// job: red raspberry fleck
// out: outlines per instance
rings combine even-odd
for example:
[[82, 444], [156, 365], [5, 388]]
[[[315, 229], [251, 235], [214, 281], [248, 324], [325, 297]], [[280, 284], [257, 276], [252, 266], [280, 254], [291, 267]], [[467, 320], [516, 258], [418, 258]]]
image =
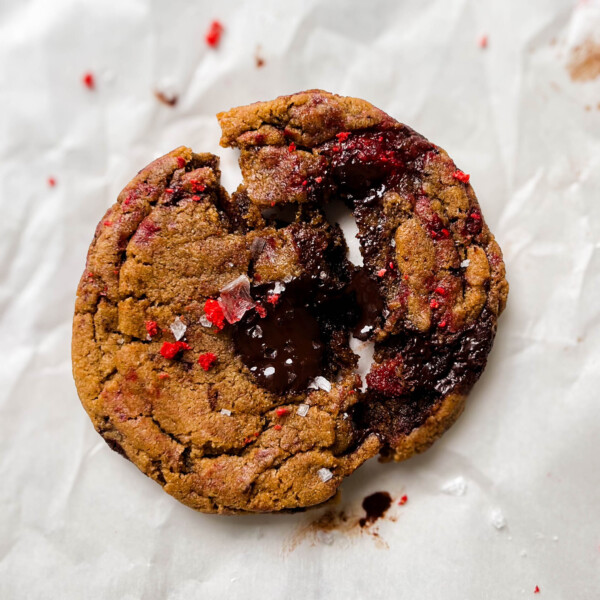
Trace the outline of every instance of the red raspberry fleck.
[[383, 142], [383, 136], [379, 136], [378, 139], [379, 142]]
[[333, 152], [338, 152], [340, 151], [340, 147], [338, 146], [333, 146], [332, 149]]
[[165, 191], [167, 193], [171, 194], [175, 191], [171, 188], [166, 188]]
[[457, 170], [453, 173], [453, 177], [458, 180], [464, 183], [468, 183], [470, 179], [470, 175], [463, 172], [459, 170]]
[[439, 307], [439, 302], [438, 302], [435, 300], [431, 300], [430, 305], [431, 308], [434, 309], [435, 309]]
[[181, 168], [185, 167], [186, 163], [186, 161], [183, 157], [179, 156], [178, 158], [177, 156], [177, 163], [179, 168]]
[[159, 379], [163, 380], [168, 378], [171, 376], [167, 373], [163, 373], [165, 372], [158, 374]]
[[103, 222], [103, 225], [107, 227], [109, 227], [113, 225], [113, 222], [109, 220], [107, 220]]
[[192, 199], [193, 201], [198, 202], [201, 200], [200, 196], [194, 195], [193, 194]]
[[156, 336], [158, 333], [158, 326], [157, 322], [153, 321], [146, 321], [145, 323], [145, 327], [147, 332], [150, 337]]
[[407, 495], [403, 495], [400, 499], [398, 503], [398, 505], [402, 505], [401, 506], [407, 503], [408, 499]]
[[408, 274], [404, 274], [403, 277], [403, 279], [407, 281], [409, 278]]
[[280, 295], [278, 294], [272, 294], [267, 298], [267, 302], [274, 305], [279, 301]]
[[222, 24], [218, 21], [214, 20], [211, 24], [205, 36], [205, 38], [207, 45], [213, 48], [217, 47], [220, 41], [224, 28]]
[[243, 440], [243, 444], [246, 445], [252, 442], [254, 438], [252, 437], [247, 437]]
[[253, 435], [257, 438], [258, 438], [260, 434], [259, 432], [255, 432]]
[[483, 49], [485, 49], [488, 45], [488, 36], [484, 34], [485, 35], [481, 35], [478, 40], [478, 46]]
[[198, 359], [198, 363], [199, 363], [203, 370], [208, 371], [213, 365], [217, 361], [217, 357], [214, 353], [208, 352], [200, 355]]
[[440, 286], [435, 288], [434, 292], [442, 296], [446, 296], [447, 292], [448, 291], [444, 288]]
[[280, 424], [276, 424], [274, 427], [274, 429], [278, 431], [282, 429], [282, 426]]
[[439, 327], [442, 328], [446, 327], [447, 323], [447, 322], [445, 319], [443, 320], [439, 323]]
[[204, 309], [206, 316], [208, 320], [219, 329], [223, 329], [224, 325], [225, 317], [221, 306], [218, 301], [212, 299], [208, 299], [205, 303]]
[[302, 183], [302, 186], [306, 186], [308, 182], [306, 181], [308, 180], [304, 180]]
[[192, 179], [191, 178], [190, 183], [192, 187], [192, 191], [196, 193], [200, 192], [204, 192], [206, 189], [206, 185], [202, 184], [199, 183], [197, 179]]
[[321, 183], [323, 179], [320, 175], [319, 177], [316, 177], [315, 180], [316, 183]]
[[536, 594], [540, 593], [540, 589], [539, 586], [536, 585], [535, 590], [534, 588], [534, 593]]
[[400, 377], [399, 373], [402, 363], [401, 357], [390, 358], [379, 365], [374, 365], [371, 370], [366, 376], [366, 380], [368, 387], [385, 395], [399, 395], [403, 394], [405, 390]]
[[350, 134], [350, 132], [341, 132], [337, 134], [336, 135], [336, 136], [339, 141], [343, 141], [347, 140]]
[[474, 212], [470, 214], [470, 217], [476, 220], [480, 220], [481, 219], [481, 215], [478, 213]]
[[296, 149], [296, 145], [293, 141], [292, 144], [291, 142], [288, 148], [288, 151], [291, 153], [295, 151]]
[[276, 203], [274, 202], [276, 201], [272, 201], [270, 205], [272, 206], [270, 207], [274, 207]]
[[120, 274], [119, 273], [119, 269], [118, 268], [114, 268], [116, 269], [113, 269], [113, 273], [116, 275]]
[[391, 260], [389, 263], [389, 267], [392, 271], [394, 268], [394, 264]]
[[95, 80], [93, 74], [90, 72], [88, 72], [83, 75], [82, 80], [83, 83], [88, 89], [93, 90], [95, 87]]
[[448, 231], [449, 230], [444, 228], [441, 231], [441, 235], [442, 233], [443, 237], [448, 238], [450, 237], [450, 232]]
[[278, 417], [281, 417], [286, 415], [290, 412], [288, 408], [282, 407], [280, 407], [276, 409], [276, 413]]
[[53, 177], [49, 177], [47, 180], [47, 182], [50, 187], [54, 187], [56, 184], [56, 179]]
[[94, 274], [91, 272], [87, 272], [87, 274], [86, 274], [89, 279], [93, 279], [94, 278]]
[[169, 342], [164, 342], [161, 348], [160, 352], [162, 356], [168, 359], [173, 359], [183, 350], [188, 350], [192, 348], [185, 342], [178, 341], [173, 343]]
[[260, 317], [261, 318], [265, 318], [267, 314], [267, 312], [265, 308], [261, 305], [260, 304], [256, 304], [256, 307], [255, 307]]
[[377, 276], [379, 277], [383, 277], [386, 273], [387, 271], [384, 267], [377, 272]]

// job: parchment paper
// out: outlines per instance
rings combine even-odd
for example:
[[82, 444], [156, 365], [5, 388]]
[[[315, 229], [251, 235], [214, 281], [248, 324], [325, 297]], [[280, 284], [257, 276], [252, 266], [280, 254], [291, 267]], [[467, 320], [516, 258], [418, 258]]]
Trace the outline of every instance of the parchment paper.
[[[399, 599], [595, 599], [600, 597], [600, 410], [599, 405], [600, 327], [600, 77], [572, 80], [569, 69], [575, 47], [600, 33], [600, 3], [563, 0], [479, 0], [248, 2], [25, 0], [0, 3], [0, 599], [228, 599], [237, 598], [336, 599], [390, 598]], [[306, 533], [305, 529], [323, 510], [294, 515], [225, 517], [198, 514], [179, 504], [103, 443], [80, 406], [70, 374], [70, 332], [75, 290], [96, 222], [135, 172], [154, 158], [181, 144], [220, 154], [229, 190], [240, 180], [235, 152], [218, 149], [217, 110], [314, 87], [365, 98], [443, 146], [471, 178], [489, 224], [504, 250], [511, 290], [489, 365], [458, 423], [428, 452], [405, 463], [381, 465], [372, 460], [344, 483], [338, 509], [360, 517], [362, 499], [372, 491], [389, 491], [395, 505], [373, 530]], [[226, 27], [220, 47], [211, 50], [203, 36], [215, 17]], [[173, 108], [156, 100], [154, 90], [179, 97]], [[95, 76], [95, 90], [87, 89], [81, 79], [88, 70]]]

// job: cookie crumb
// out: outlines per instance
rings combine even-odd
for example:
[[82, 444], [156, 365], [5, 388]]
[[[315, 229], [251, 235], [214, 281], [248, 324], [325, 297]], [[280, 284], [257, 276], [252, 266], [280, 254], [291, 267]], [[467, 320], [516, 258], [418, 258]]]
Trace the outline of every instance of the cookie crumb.
[[154, 94], [157, 100], [163, 104], [170, 107], [175, 107], [177, 104], [179, 99], [177, 95], [168, 96], [163, 92], [159, 90], [154, 90]]
[[218, 47], [224, 30], [223, 25], [217, 20], [213, 20], [205, 36], [205, 40], [208, 46], [214, 48]]
[[328, 481], [333, 478], [333, 473], [328, 469], [324, 467], [320, 469], [319, 469], [317, 473], [318, 476], [320, 480], [324, 483]]
[[179, 316], [178, 316], [170, 326], [170, 329], [174, 336], [176, 341], [182, 339], [186, 332], [187, 326], [183, 322]]

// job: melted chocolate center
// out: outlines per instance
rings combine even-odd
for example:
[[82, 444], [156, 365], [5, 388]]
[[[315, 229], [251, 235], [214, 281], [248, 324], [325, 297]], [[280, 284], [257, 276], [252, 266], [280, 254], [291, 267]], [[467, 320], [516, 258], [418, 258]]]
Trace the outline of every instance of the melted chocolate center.
[[262, 318], [254, 311], [249, 312], [238, 325], [234, 334], [234, 341], [237, 351], [260, 385], [273, 393], [280, 394], [305, 390], [309, 381], [321, 373], [324, 349], [318, 322], [292, 293], [284, 293], [277, 305], [269, 309], [266, 317]]

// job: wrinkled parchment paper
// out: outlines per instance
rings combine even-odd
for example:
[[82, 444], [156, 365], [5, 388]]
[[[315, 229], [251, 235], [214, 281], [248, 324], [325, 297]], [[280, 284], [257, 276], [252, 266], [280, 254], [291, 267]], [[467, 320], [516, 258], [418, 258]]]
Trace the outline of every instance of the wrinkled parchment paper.
[[[600, 2], [561, 0], [439, 0], [260, 2], [1, 0], [0, 17], [0, 599], [232, 599], [236, 598], [337, 599], [510, 599], [533, 596], [545, 599], [600, 598], [600, 308], [600, 77], [571, 78], [572, 49], [600, 33]], [[364, 496], [385, 489], [395, 498], [394, 506], [371, 533], [333, 531], [310, 537], [301, 531], [324, 510], [295, 515], [223, 517], [198, 514], [180, 505], [104, 444], [80, 407], [70, 372], [70, 331], [75, 289], [97, 221], [132, 175], [154, 158], [181, 144], [220, 154], [229, 190], [239, 181], [235, 152], [218, 149], [217, 110], [312, 87], [365, 98], [442, 146], [471, 177], [488, 222], [504, 250], [511, 290], [489, 365], [458, 423], [428, 452], [403, 464], [382, 465], [372, 460], [344, 483], [339, 508], [359, 517]], [[226, 28], [217, 50], [206, 46], [203, 35], [214, 17]], [[173, 108], [157, 101], [154, 91], [179, 98]], [[95, 89], [88, 90], [81, 79], [88, 70], [95, 76]]]

